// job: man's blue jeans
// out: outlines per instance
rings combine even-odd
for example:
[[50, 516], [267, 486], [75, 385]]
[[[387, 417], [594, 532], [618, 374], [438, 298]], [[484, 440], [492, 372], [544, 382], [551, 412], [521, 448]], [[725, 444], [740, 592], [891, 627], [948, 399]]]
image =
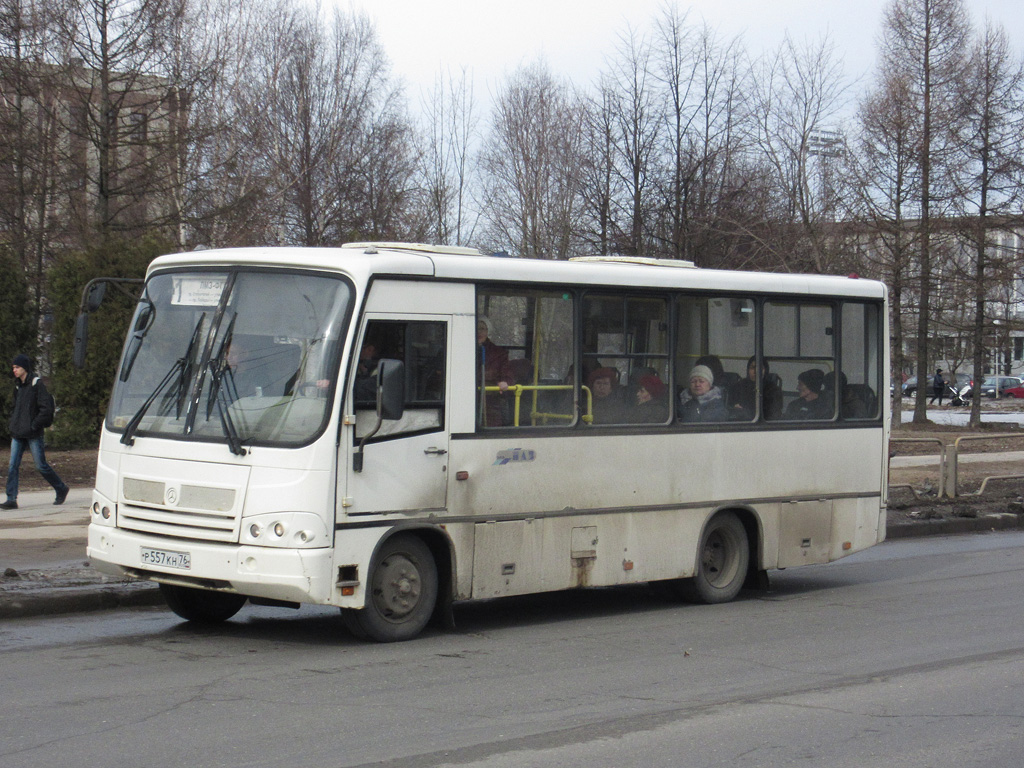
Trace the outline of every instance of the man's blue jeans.
[[18, 493], [20, 463], [26, 447], [30, 450], [36, 468], [40, 473], [53, 487], [55, 491], [61, 491], [65, 486], [59, 476], [48, 464], [45, 459], [43, 438], [21, 439], [12, 437], [10, 459], [6, 488], [7, 500], [16, 501]]

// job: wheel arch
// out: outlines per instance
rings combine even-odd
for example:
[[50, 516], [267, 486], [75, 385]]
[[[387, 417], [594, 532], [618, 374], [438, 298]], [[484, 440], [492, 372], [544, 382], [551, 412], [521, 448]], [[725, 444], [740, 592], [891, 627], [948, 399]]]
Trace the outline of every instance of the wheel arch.
[[420, 539], [428, 548], [434, 560], [438, 582], [438, 595], [433, 617], [434, 624], [440, 622], [442, 626], [453, 627], [452, 606], [454, 601], [456, 580], [455, 576], [456, 556], [454, 544], [446, 530], [439, 526], [411, 522], [394, 526], [376, 542], [370, 561], [371, 565], [376, 562], [380, 550], [387, 541], [398, 535], [413, 535]]
[[701, 531], [701, 540], [703, 536], [704, 530], [717, 515], [727, 512], [734, 513], [743, 526], [746, 533], [749, 556], [747, 574], [747, 583], [751, 584], [763, 570], [761, 565], [764, 548], [763, 524], [761, 518], [753, 508], [743, 505], [728, 505], [715, 510], [705, 521]]

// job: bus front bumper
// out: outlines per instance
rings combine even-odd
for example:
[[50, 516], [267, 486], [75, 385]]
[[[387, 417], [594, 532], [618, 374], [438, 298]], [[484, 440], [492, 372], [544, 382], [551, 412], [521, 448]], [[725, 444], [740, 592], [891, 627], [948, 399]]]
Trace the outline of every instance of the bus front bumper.
[[328, 548], [293, 549], [210, 543], [183, 539], [174, 539], [136, 533], [93, 523], [88, 528], [88, 558], [99, 571], [117, 576], [126, 576], [186, 586], [232, 592], [248, 596], [297, 603], [335, 604], [340, 598], [332, 579], [332, 550]]

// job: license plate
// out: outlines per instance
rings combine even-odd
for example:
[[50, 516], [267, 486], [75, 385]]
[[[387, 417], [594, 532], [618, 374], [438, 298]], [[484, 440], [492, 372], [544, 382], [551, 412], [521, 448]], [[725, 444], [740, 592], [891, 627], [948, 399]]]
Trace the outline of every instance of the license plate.
[[191, 556], [189, 552], [171, 551], [142, 547], [141, 550], [141, 560], [143, 564], [161, 566], [171, 568], [187, 570], [191, 568]]

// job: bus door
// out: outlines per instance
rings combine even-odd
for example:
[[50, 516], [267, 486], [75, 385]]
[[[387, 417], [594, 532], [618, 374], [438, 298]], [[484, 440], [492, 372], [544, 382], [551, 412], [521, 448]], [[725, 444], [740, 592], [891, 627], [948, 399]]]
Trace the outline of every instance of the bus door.
[[[450, 358], [451, 315], [405, 315], [393, 313], [366, 313], [360, 333], [359, 358], [347, 390], [346, 420], [350, 423], [341, 450], [349, 454], [343, 466], [347, 467], [346, 491], [342, 499], [343, 512], [349, 516], [377, 514], [424, 512], [445, 509], [449, 455], [448, 371]], [[404, 412], [399, 420], [384, 420], [376, 433], [368, 437], [376, 424], [375, 395], [377, 363], [382, 359], [400, 360], [403, 364], [405, 385]], [[357, 471], [355, 459], [362, 442], [362, 468]]]

